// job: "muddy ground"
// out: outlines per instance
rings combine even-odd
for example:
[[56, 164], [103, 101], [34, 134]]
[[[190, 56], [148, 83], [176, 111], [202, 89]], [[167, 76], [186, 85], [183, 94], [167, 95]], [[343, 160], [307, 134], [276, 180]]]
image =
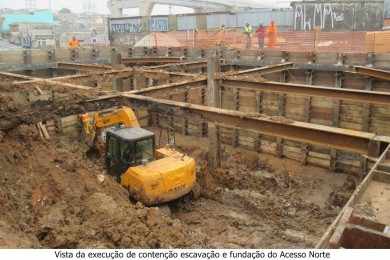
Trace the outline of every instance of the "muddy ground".
[[79, 138], [56, 135], [46, 142], [41, 139], [35, 126], [22, 125], [0, 135], [0, 247], [11, 248], [71, 248], [75, 247], [108, 248], [140, 247], [144, 248], [189, 247], [261, 248], [296, 247], [312, 247], [332, 221], [355, 187], [354, 182], [344, 175], [333, 175], [322, 169], [301, 166], [288, 160], [278, 160], [262, 155], [259, 162], [254, 155], [239, 150], [225, 151], [223, 168], [212, 174], [207, 171], [207, 143], [190, 137], [176, 136], [178, 146], [197, 159], [199, 181], [202, 187], [202, 197], [196, 201], [180, 200], [170, 204], [171, 213], [155, 208], [149, 208], [130, 202], [126, 191], [109, 176], [106, 175], [102, 160], [86, 157], [87, 146], [82, 145]]

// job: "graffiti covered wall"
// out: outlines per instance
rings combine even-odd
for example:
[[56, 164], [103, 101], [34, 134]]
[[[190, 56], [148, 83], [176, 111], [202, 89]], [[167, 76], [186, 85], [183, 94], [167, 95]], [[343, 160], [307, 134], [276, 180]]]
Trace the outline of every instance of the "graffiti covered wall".
[[384, 10], [384, 1], [377, 1], [359, 0], [351, 1], [315, 1], [291, 2], [294, 12], [293, 23], [294, 30], [299, 31], [309, 31], [319, 27], [322, 31], [368, 31], [381, 30], [383, 26]]

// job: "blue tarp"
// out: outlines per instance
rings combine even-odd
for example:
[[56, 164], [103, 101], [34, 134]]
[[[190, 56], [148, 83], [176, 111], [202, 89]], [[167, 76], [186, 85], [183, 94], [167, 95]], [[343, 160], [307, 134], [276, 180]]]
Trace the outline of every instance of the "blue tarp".
[[0, 31], [3, 32], [8, 32], [10, 29], [10, 25], [16, 23], [39, 23], [50, 24], [54, 24], [54, 16], [52, 11], [48, 10], [38, 10], [40, 11], [29, 12], [6, 14], [3, 16], [4, 20], [2, 24], [0, 26]]

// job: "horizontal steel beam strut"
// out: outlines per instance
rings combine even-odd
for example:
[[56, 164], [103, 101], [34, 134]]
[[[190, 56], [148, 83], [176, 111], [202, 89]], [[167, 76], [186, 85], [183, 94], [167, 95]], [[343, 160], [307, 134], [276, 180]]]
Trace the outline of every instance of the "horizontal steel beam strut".
[[[71, 75], [59, 77], [51, 78], [50, 80], [59, 82], [64, 81], [81, 79], [90, 77], [95, 76], [109, 76], [115, 75], [116, 78], [125, 78], [130, 77], [138, 73], [143, 74], [146, 78], [159, 79], [169, 79], [172, 77], [197, 77], [200, 75], [194, 74], [176, 72], [172, 72], [156, 70], [152, 70], [139, 68], [135, 69], [131, 68], [124, 68], [122, 69], [105, 70], [93, 72], [86, 72], [82, 74]], [[8, 73], [2, 73], [1, 75], [12, 78], [23, 80], [24, 81], [19, 81], [14, 83], [17, 85], [21, 85], [26, 84], [37, 83], [41, 81], [47, 80], [48, 79], [37, 78], [20, 75], [16, 74]]]
[[17, 80], [21, 80], [25, 81], [30, 80], [34, 80], [35, 78], [33, 77], [20, 74], [13, 73], [9, 72], [0, 72], [0, 76], [1, 76], [12, 79]]
[[136, 65], [155, 64], [171, 64], [183, 62], [183, 58], [179, 57], [144, 57], [140, 58], [122, 58], [121, 63], [127, 65]]
[[[103, 91], [95, 88], [71, 83], [61, 82], [60, 79], [70, 79], [70, 77], [74, 77], [79, 76], [86, 77], [92, 75], [90, 74], [88, 75], [74, 75], [50, 79], [32, 78], [27, 81], [13, 82], [13, 86], [31, 87], [33, 83], [43, 86], [54, 88], [64, 88], [90, 91], [92, 95], [92, 93], [96, 93], [107, 94], [98, 99], [102, 100], [119, 97], [121, 92], [109, 91]], [[184, 89], [202, 86], [207, 84], [207, 80], [205, 77], [201, 77], [201, 78], [163, 85], [146, 88], [139, 90], [135, 90], [127, 92], [123, 92], [121, 93], [144, 94], [157, 94], [161, 92], [161, 94], [167, 93], [167, 90], [172, 90], [178, 88]], [[125, 69], [123, 70], [113, 71], [97, 72], [96, 74], [98, 75], [114, 73], [118, 73], [118, 77], [122, 76], [126, 77], [131, 76], [135, 73], [133, 71], [143, 72], [143, 69]], [[17, 74], [8, 73], [4, 74], [9, 77], [19, 76]], [[168, 72], [162, 71], [161, 73], [166, 74], [171, 74]], [[158, 70], [157, 74], [160, 73]]]
[[174, 83], [152, 87], [147, 88], [143, 89], [130, 91], [126, 92], [121, 92], [121, 94], [131, 94], [144, 95], [153, 94], [155, 95], [160, 93], [161, 91], [161, 94], [165, 94], [170, 93], [166, 90], [173, 90], [177, 88], [179, 88], [185, 90], [187, 86], [187, 89], [196, 87], [201, 86], [206, 86], [207, 84], [207, 80], [204, 76], [203, 78], [195, 80], [186, 81], [182, 82]]
[[174, 101], [157, 99], [150, 97], [131, 94], [123, 94], [122, 97], [132, 104], [150, 107], [168, 111], [172, 109], [179, 113], [192, 113], [197, 114], [212, 122], [236, 128], [256, 131], [266, 135], [283, 138], [290, 140], [353, 152], [374, 157], [380, 156], [377, 151], [373, 152], [373, 147], [378, 147], [386, 138], [378, 137], [374, 134], [370, 133], [313, 124], [270, 117], [265, 117], [259, 114], [253, 115], [252, 116], [242, 112], [222, 109]]
[[390, 81], [390, 71], [383, 70], [379, 69], [377, 69], [361, 66], [355, 66], [354, 68], [357, 73], [363, 75], [372, 77], [377, 79], [386, 80]]
[[34, 78], [30, 78], [30, 80], [27, 80], [13, 83], [16, 85], [19, 85], [35, 83], [43, 82], [43, 81], [47, 82], [48, 80], [52, 81], [59, 82], [67, 80], [73, 80], [91, 77], [93, 76], [97, 76], [114, 75], [119, 78], [128, 77], [134, 75], [134, 70], [129, 68], [124, 68], [126, 69], [111, 70], [92, 72], [87, 73], [83, 74], [71, 75], [59, 77], [51, 78], [52, 79]]
[[346, 100], [373, 104], [390, 105], [390, 93], [384, 92], [367, 91], [359, 90], [325, 87], [321, 87], [298, 84], [283, 83], [267, 81], [265, 82], [256, 82], [244, 80], [223, 79], [222, 86], [228, 88], [236, 88], [245, 89], [253, 91], [259, 91], [283, 93], [287, 94], [309, 96], [313, 96], [324, 97], [341, 100]]
[[261, 67], [245, 70], [239, 71], [234, 73], [228, 74], [229, 76], [232, 75], [243, 75], [255, 73], [267, 74], [277, 72], [295, 68], [293, 63], [280, 63], [282, 64], [270, 65]]
[[202, 87], [207, 85], [207, 80], [204, 76], [203, 78], [195, 80], [192, 80], [174, 83], [146, 88], [138, 90], [134, 90], [125, 92], [118, 92], [99, 97], [100, 98], [92, 99], [91, 101], [100, 101], [122, 97], [120, 96], [124, 94], [143, 95], [155, 95], [160, 93], [161, 91], [161, 95], [163, 95], [171, 92], [168, 91], [174, 90], [177, 88], [184, 90], [192, 88]]
[[[271, 65], [245, 70], [233, 72], [227, 72], [223, 74], [226, 76], [230, 76], [243, 75], [255, 73], [266, 74], [283, 71], [286, 70], [294, 68], [294, 64], [292, 63], [283, 63], [281, 64]], [[200, 61], [186, 62], [174, 64], [167, 64], [156, 66], [148, 67], [148, 69], [168, 69], [177, 67], [178, 68], [184, 67], [185, 68], [192, 69], [203, 68], [207, 67], [207, 60], [198, 60]]]
[[164, 75], [167, 77], [165, 78], [174, 77], [199, 77], [199, 74], [195, 74], [179, 72], [175, 72], [162, 70], [158, 70], [150, 69], [149, 67], [147, 68], [137, 68], [135, 69], [136, 73], [141, 73], [145, 76], [149, 78], [154, 78], [160, 75]]
[[[254, 115], [249, 115], [243, 112], [227, 110], [192, 104], [152, 98], [128, 93], [119, 96], [133, 103], [137, 103], [146, 106], [177, 110], [186, 113], [194, 113], [203, 117], [209, 121], [232, 127], [241, 128], [260, 132], [266, 135], [274, 136], [305, 143], [320, 145], [326, 147], [344, 150], [374, 157], [378, 156], [376, 147], [379, 147], [381, 143], [390, 143], [387, 137], [379, 137], [374, 134], [363, 132], [343, 129], [300, 122], [291, 121], [287, 119], [282, 119], [262, 116], [258, 114]], [[42, 80], [38, 82], [41, 86], [58, 87], [62, 87], [104, 93], [104, 92], [89, 87], [49, 80]], [[155, 87], [151, 90], [146, 89], [134, 93], [150, 93], [154, 90], [158, 90], [179, 87], [205, 84], [205, 79], [181, 83], [176, 83], [164, 86]], [[114, 95], [98, 98], [101, 100], [119, 97], [112, 92], [106, 92]]]
[[71, 63], [64, 62], [60, 62], [58, 63], [57, 64], [57, 68], [60, 69], [70, 69], [74, 70], [85, 71], [108, 70], [112, 70], [113, 68], [113, 67], [108, 65], [92, 64]]
[[182, 62], [170, 64], [166, 64], [154, 66], [148, 67], [148, 69], [167, 69], [177, 67], [183, 67], [194, 68], [192, 67], [200, 68], [207, 67], [207, 60], [197, 60], [199, 61]]

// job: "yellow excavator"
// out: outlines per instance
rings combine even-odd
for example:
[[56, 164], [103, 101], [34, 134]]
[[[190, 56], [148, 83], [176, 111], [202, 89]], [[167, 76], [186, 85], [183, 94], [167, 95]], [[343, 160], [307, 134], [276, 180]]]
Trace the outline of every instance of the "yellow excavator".
[[196, 165], [194, 159], [169, 147], [156, 149], [155, 138], [154, 133], [145, 129], [141, 128], [137, 118], [133, 110], [128, 107], [121, 107], [97, 112], [92, 115], [87, 113], [80, 116], [82, 127], [82, 131], [88, 145], [92, 148], [97, 149], [100, 153], [105, 155], [107, 169], [109, 174], [114, 176], [122, 186], [128, 189], [130, 196], [134, 199], [143, 203], [148, 206], [155, 205], [175, 200], [182, 197], [197, 188], [196, 183]]

